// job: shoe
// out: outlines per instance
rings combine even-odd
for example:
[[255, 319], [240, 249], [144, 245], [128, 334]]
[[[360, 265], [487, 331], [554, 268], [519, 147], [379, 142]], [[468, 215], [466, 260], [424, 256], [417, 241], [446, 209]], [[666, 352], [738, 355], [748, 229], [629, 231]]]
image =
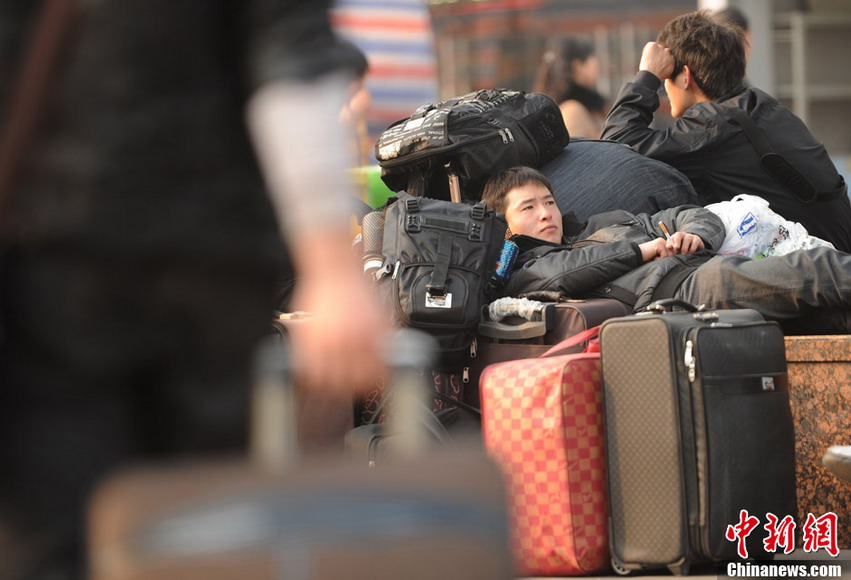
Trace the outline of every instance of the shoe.
[[830, 446], [827, 450], [822, 458], [822, 462], [825, 467], [843, 481], [851, 483], [851, 446]]

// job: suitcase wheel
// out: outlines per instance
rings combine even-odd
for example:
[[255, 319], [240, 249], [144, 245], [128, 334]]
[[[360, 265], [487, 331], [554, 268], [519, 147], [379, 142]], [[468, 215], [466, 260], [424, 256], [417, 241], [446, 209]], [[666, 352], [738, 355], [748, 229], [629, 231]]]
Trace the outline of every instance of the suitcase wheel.
[[616, 574], [623, 576], [630, 575], [632, 571], [628, 569], [622, 564], [613, 557], [611, 559], [611, 564], [612, 568]]
[[689, 574], [689, 570], [690, 566], [689, 563], [684, 563], [677, 565], [673, 565], [668, 567], [672, 574], [679, 576], [686, 576]]

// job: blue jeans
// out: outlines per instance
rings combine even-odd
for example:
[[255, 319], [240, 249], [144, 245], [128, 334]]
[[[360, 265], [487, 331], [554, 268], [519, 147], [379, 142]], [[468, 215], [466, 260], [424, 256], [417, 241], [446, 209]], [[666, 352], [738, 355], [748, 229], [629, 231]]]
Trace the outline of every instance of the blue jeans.
[[851, 332], [851, 255], [828, 248], [794, 251], [790, 254], [754, 260], [736, 255], [715, 256], [695, 270], [678, 289], [674, 297], [698, 305], [703, 304], [712, 309], [750, 308], [759, 311], [766, 319], [779, 321], [787, 332], [824, 334]]
[[700, 205], [697, 195], [690, 181], [682, 173], [665, 163], [649, 158], [637, 153], [627, 146], [613, 141], [589, 140], [574, 140], [556, 157], [539, 168], [550, 179], [556, 200], [563, 214], [572, 211], [582, 222], [598, 213], [619, 209], [635, 213], [654, 213], [662, 209], [688, 204]]

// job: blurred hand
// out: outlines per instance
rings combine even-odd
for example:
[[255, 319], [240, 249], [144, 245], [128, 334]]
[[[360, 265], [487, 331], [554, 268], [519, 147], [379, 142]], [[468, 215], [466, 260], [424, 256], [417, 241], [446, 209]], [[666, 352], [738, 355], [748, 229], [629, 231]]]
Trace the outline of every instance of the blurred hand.
[[648, 42], [643, 49], [642, 55], [639, 66], [639, 70], [650, 72], [662, 80], [669, 78], [673, 72], [676, 64], [676, 60], [670, 50], [655, 42]]
[[346, 169], [353, 166], [355, 160], [347, 146], [354, 136], [338, 120], [350, 81], [345, 74], [330, 74], [311, 81], [280, 81], [268, 84], [253, 94], [248, 109], [249, 126], [266, 182], [294, 263], [297, 281], [290, 309], [309, 312], [312, 317], [293, 334], [292, 356], [300, 386], [346, 397], [373, 388], [377, 378], [385, 375], [384, 347], [390, 327], [389, 315], [379, 304], [374, 288], [363, 276], [361, 262], [352, 253], [347, 196], [354, 195]]
[[292, 353], [299, 384], [307, 388], [344, 396], [361, 393], [375, 387], [377, 379], [387, 375], [385, 356], [387, 340], [392, 327], [389, 313], [380, 305], [373, 285], [364, 277], [359, 262], [351, 255], [349, 238], [328, 233], [309, 244], [300, 245], [300, 249], [306, 252], [297, 262], [304, 264], [312, 262], [313, 266], [300, 272], [292, 304], [294, 309], [308, 312], [313, 315], [293, 334]]

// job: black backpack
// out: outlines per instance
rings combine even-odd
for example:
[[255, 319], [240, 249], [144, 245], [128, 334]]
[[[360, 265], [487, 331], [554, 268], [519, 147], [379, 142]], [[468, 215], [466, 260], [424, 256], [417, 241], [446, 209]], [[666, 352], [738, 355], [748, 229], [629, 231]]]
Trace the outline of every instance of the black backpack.
[[388, 303], [392, 306], [396, 320], [401, 326], [421, 329], [435, 337], [439, 346], [436, 368], [452, 369], [467, 355], [481, 318], [481, 307], [498, 297], [503, 280], [496, 273], [502, 251], [507, 224], [503, 216], [480, 204], [472, 205], [410, 196], [403, 193], [385, 209], [382, 247], [383, 263], [375, 276]]
[[[382, 179], [393, 192], [404, 190], [411, 195], [461, 201], [461, 190], [465, 200], [479, 200], [484, 183], [499, 171], [520, 165], [539, 167], [560, 153], [569, 142], [569, 136], [556, 101], [544, 94], [505, 89], [489, 89], [475, 92], [438, 103], [421, 106], [409, 117], [393, 123], [378, 138], [375, 148], [376, 159], [382, 170]], [[446, 185], [457, 177], [458, 190], [454, 197]]]

